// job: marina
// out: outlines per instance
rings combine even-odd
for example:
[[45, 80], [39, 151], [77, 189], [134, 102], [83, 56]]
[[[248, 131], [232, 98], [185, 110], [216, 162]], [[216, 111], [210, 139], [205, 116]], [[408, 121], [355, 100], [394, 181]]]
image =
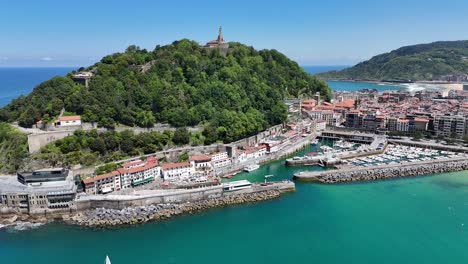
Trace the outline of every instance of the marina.
[[[307, 155], [294, 157], [286, 160], [286, 165], [291, 166], [314, 166], [316, 165], [328, 167], [343, 163], [348, 163], [348, 159], [356, 159], [362, 157], [364, 158], [369, 156], [381, 154], [384, 152], [388, 143], [386, 138], [384, 136], [376, 135], [372, 136], [366, 135], [363, 140], [363, 136], [355, 137], [349, 137], [349, 133], [346, 141], [344, 138], [347, 134], [328, 132], [323, 132], [321, 137], [332, 141], [330, 146], [322, 144], [317, 148], [321, 151]], [[359, 142], [352, 142], [355, 140]]]

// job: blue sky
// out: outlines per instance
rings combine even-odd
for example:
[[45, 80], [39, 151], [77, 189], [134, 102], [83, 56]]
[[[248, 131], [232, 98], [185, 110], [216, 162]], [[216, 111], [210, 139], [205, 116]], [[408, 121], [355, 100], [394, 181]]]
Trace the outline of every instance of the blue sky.
[[184, 0], [148, 1], [135, 0], [129, 1], [101, 1], [97, 0], [61, 1], [44, 0], [40, 1], [0, 0], [0, 67], [21, 66], [87, 66], [97, 61], [105, 55], [124, 50], [129, 44], [135, 44], [143, 48], [152, 49], [158, 44], [164, 45], [178, 39], [187, 38], [203, 43], [216, 37], [219, 25], [223, 26], [226, 41], [238, 41], [259, 48], [276, 48], [302, 65], [350, 65], [401, 46], [443, 40], [468, 39], [467, 31], [468, 19], [468, 1], [454, 0], [437, 1], [401, 0], [384, 1], [372, 0], [274, 1], [237, 0], [233, 1], [188, 1]]

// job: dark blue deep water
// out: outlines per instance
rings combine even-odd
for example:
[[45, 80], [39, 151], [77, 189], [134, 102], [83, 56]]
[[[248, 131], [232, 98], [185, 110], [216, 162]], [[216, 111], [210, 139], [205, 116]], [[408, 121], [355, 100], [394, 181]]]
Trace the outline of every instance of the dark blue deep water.
[[31, 92], [33, 88], [42, 82], [47, 80], [55, 76], [61, 76], [65, 75], [69, 72], [77, 68], [66, 68], [0, 68], [0, 107], [1, 107], [7, 104], [13, 99], [21, 95], [26, 95]]

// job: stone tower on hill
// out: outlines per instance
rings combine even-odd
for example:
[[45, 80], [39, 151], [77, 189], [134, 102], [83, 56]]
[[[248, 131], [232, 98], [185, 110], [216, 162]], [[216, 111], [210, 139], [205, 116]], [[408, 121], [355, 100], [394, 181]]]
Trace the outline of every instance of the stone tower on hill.
[[205, 46], [203, 47], [210, 49], [219, 48], [224, 55], [226, 55], [229, 47], [229, 43], [225, 42], [224, 37], [222, 33], [222, 28], [220, 25], [219, 29], [219, 33], [217, 38], [218, 39], [207, 42]]

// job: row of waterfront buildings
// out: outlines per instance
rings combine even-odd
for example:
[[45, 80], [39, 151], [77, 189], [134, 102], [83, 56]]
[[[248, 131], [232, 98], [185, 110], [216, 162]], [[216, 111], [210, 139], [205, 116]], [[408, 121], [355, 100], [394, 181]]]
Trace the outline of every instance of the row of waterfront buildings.
[[319, 131], [325, 125], [331, 127], [346, 127], [352, 129], [370, 131], [398, 132], [409, 134], [417, 132], [430, 133], [436, 136], [462, 139], [468, 137], [468, 91], [454, 91], [446, 92], [426, 90], [413, 93], [402, 91], [392, 91], [379, 93], [375, 90], [364, 90], [355, 92], [334, 92], [334, 99], [331, 103], [321, 102], [319, 98], [310, 99], [301, 101], [299, 106], [303, 115], [308, 116], [315, 125], [315, 130]]
[[191, 155], [188, 162], [166, 163], [159, 164], [155, 157], [149, 157], [145, 160], [135, 160], [121, 164], [120, 168], [108, 173], [87, 178], [83, 180], [85, 192], [89, 194], [104, 194], [137, 186], [154, 181], [156, 179], [161, 178], [166, 182], [175, 182], [196, 183], [213, 181], [215, 178], [215, 170], [225, 168], [233, 164], [243, 164], [265, 155], [271, 151], [275, 151], [278, 144], [275, 144], [271, 149], [269, 144], [263, 144], [253, 147], [247, 146], [241, 149], [235, 149], [231, 155], [226, 151], [219, 152], [207, 155]]
[[31, 172], [18, 172], [17, 177], [9, 176], [0, 176], [0, 214], [20, 213], [46, 214], [77, 209], [77, 201], [84, 191], [88, 195], [106, 194], [117, 191], [124, 191], [120, 194], [125, 194], [124, 190], [160, 180], [147, 188], [161, 188], [167, 183], [176, 188], [195, 188], [208, 185], [219, 184], [219, 175], [258, 162], [259, 158], [279, 152], [288, 145], [298, 140], [303, 134], [294, 130], [284, 131], [278, 126], [251, 138], [222, 147], [221, 151], [209, 154], [190, 155], [187, 162], [167, 163], [161, 163], [154, 156], [118, 163], [118, 168], [105, 174], [91, 176], [83, 179], [78, 175], [73, 175], [72, 171], [62, 168], [38, 170]]

